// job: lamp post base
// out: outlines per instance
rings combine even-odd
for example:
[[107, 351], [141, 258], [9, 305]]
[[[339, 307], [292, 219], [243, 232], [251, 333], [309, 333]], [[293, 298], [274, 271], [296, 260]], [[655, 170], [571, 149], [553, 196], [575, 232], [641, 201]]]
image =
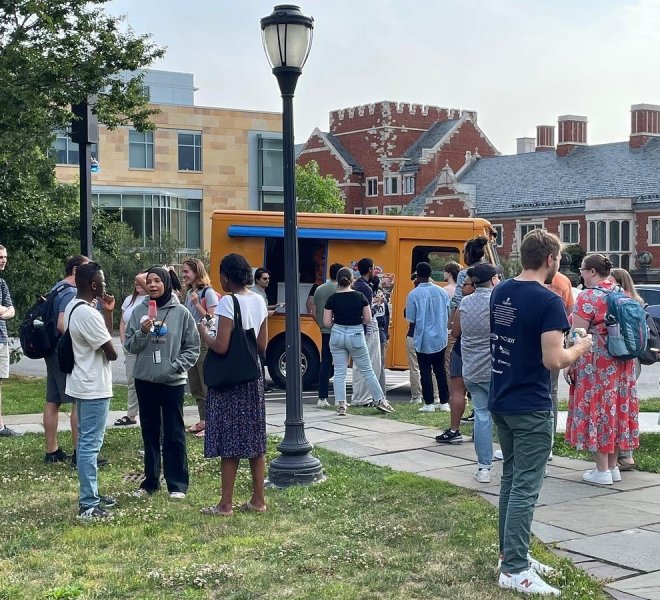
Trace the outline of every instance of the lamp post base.
[[296, 485], [308, 485], [321, 482], [325, 479], [322, 463], [308, 452], [304, 454], [285, 454], [283, 453], [270, 464], [268, 476], [266, 484], [273, 487], [284, 488]]

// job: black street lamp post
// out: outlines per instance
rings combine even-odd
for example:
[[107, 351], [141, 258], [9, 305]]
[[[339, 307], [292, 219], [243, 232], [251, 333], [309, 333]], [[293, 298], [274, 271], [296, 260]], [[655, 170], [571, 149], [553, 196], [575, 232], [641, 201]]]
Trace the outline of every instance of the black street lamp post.
[[264, 48], [279, 85], [283, 102], [284, 238], [285, 303], [286, 383], [286, 414], [284, 440], [277, 446], [281, 454], [269, 466], [269, 483], [278, 487], [318, 482], [324, 477], [321, 462], [310, 453], [313, 447], [306, 439], [302, 414], [302, 384], [300, 360], [299, 268], [295, 176], [295, 162], [293, 116], [293, 98], [297, 82], [311, 46], [313, 19], [302, 14], [299, 7], [291, 5], [277, 5], [271, 15], [261, 20], [261, 25]]
[[80, 198], [80, 232], [81, 254], [90, 258], [92, 257], [92, 234], [91, 181], [91, 145], [98, 142], [98, 120], [93, 110], [97, 97], [94, 95], [79, 103], [72, 106], [72, 111], [76, 118], [72, 123], [72, 141], [78, 143], [79, 148]]

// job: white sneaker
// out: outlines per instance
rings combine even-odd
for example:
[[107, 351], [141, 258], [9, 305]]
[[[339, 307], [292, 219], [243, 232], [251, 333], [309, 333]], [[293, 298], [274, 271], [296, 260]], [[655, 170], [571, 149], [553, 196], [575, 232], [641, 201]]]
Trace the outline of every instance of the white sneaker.
[[551, 449], [549, 456], [547, 460], [549, 461], [549, 462], [553, 460], [553, 453]]
[[[555, 573], [555, 569], [547, 565], [546, 565], [535, 559], [528, 553], [527, 557], [529, 564], [529, 568], [539, 574], [546, 575], [550, 575]], [[501, 556], [498, 560], [498, 570], [501, 570], [502, 559]]]
[[441, 412], [450, 412], [450, 406], [448, 402], [446, 403], [440, 403], [438, 406], [438, 410]]
[[503, 460], [503, 454], [501, 449], [500, 449], [493, 451], [493, 460], [499, 461]]
[[425, 413], [434, 413], [435, 411], [435, 405], [433, 404], [424, 404], [418, 411], [418, 412]]
[[611, 470], [612, 481], [615, 482], [619, 482], [622, 480], [619, 466], [618, 465], [612, 469]]
[[610, 470], [604, 471], [599, 471], [595, 468], [584, 473], [582, 478], [585, 482], [602, 485], [612, 485], [613, 481], [612, 473]]
[[330, 405], [327, 400], [328, 399], [318, 399], [317, 404], [316, 406], [320, 408], [329, 407], [330, 407]]
[[187, 495], [183, 492], [179, 492], [175, 491], [169, 493], [169, 498], [172, 499], [177, 500], [184, 499]]
[[423, 403], [423, 399], [421, 396], [417, 396], [415, 397], [411, 397], [410, 403], [413, 404], [421, 404]]
[[522, 593], [529, 594], [549, 595], [560, 596], [560, 591], [547, 584], [535, 571], [530, 568], [519, 573], [500, 573], [498, 583], [499, 587], [506, 589], [511, 589]]
[[481, 483], [490, 483], [491, 479], [490, 473], [490, 469], [480, 468], [475, 472], [474, 476], [477, 481]]

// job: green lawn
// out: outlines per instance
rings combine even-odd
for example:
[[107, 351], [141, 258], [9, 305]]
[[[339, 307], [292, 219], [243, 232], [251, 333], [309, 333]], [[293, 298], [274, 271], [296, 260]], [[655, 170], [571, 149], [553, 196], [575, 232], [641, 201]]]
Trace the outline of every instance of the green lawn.
[[[639, 401], [640, 407], [640, 412], [660, 412], [660, 397], [652, 397], [647, 399], [643, 399]], [[559, 410], [564, 411], [568, 410], [568, 400], [563, 400], [559, 402]]]
[[[46, 383], [46, 379], [41, 377], [25, 377], [13, 375], [2, 383], [2, 414], [5, 415], [42, 413], [44, 407]], [[127, 406], [127, 386], [113, 384], [114, 396], [111, 401], [110, 410], [125, 410]], [[194, 404], [193, 398], [187, 394], [185, 402], [186, 406]]]
[[[43, 439], [38, 434], [0, 440], [3, 469], [0, 502], [0, 599], [197, 599], [218, 598], [238, 600], [277, 599], [313, 600], [334, 599], [510, 599], [516, 596], [497, 588], [495, 568], [497, 557], [496, 509], [473, 493], [445, 483], [385, 469], [319, 449], [328, 479], [319, 485], [267, 491], [268, 512], [262, 515], [237, 513], [229, 518], [205, 517], [198, 510], [217, 501], [219, 484], [219, 462], [202, 459], [202, 440], [189, 440], [191, 487], [186, 500], [172, 503], [163, 492], [152, 498], [132, 498], [131, 493], [138, 484], [125, 482], [125, 475], [141, 472], [139, 431], [110, 430], [103, 451], [112, 463], [100, 473], [101, 492], [116, 496], [119, 501], [111, 521], [83, 524], [75, 518], [78, 486], [75, 472], [64, 465], [46, 465], [41, 462]], [[601, 587], [566, 559], [559, 560], [537, 544], [532, 550], [541, 559], [559, 568], [552, 582], [563, 589], [563, 599], [606, 599]], [[244, 466], [239, 473], [235, 502], [248, 500], [248, 471]], [[268, 460], [274, 457], [276, 440], [270, 440]]]

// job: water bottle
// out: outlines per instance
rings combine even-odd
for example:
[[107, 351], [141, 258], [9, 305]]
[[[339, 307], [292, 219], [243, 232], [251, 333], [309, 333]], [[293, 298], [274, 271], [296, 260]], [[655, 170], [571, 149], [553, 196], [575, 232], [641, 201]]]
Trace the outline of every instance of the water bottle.
[[208, 333], [210, 337], [215, 338], [217, 334], [217, 328], [215, 322], [215, 318], [207, 313], [204, 318], [206, 327], [207, 327]]

